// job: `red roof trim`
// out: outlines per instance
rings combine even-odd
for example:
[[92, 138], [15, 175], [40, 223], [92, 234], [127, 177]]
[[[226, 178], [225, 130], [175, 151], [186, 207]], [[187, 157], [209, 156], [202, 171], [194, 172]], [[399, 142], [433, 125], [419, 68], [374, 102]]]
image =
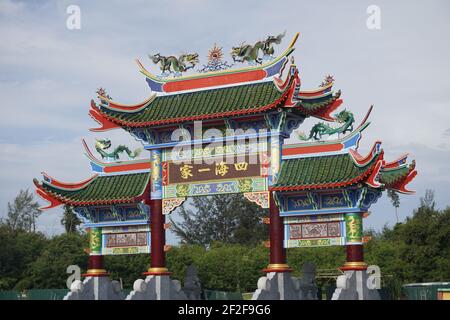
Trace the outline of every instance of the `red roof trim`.
[[116, 123], [110, 121], [105, 117], [101, 113], [100, 111], [95, 104], [94, 100], [91, 100], [91, 109], [89, 110], [89, 114], [95, 121], [101, 125], [101, 127], [99, 128], [94, 128], [88, 129], [93, 132], [98, 132], [105, 131], [113, 129], [120, 128]]
[[349, 149], [349, 152], [354, 162], [359, 166], [364, 166], [368, 164], [375, 157], [377, 153], [377, 149], [380, 148], [382, 142], [380, 141], [376, 141], [367, 155], [363, 157], [362, 155], [361, 155], [356, 151], [352, 149]]
[[384, 165], [384, 169], [392, 169], [397, 168], [401, 165], [405, 163], [408, 156], [408, 153], [407, 153], [405, 154], [404, 154], [395, 160], [390, 162], [388, 162]]
[[49, 204], [49, 205], [43, 207], [39, 207], [39, 210], [45, 210], [53, 208], [63, 204], [63, 203], [56, 198], [51, 195], [44, 190], [43, 190], [41, 185], [39, 185], [38, 181], [35, 179], [33, 179], [33, 183], [35, 184], [36, 190], [36, 194], [44, 200], [50, 203]]
[[343, 100], [342, 99], [338, 99], [334, 101], [324, 109], [322, 109], [318, 112], [317, 113], [313, 113], [314, 117], [315, 117], [328, 121], [335, 121], [335, 118], [330, 114], [333, 112], [343, 103]]
[[[57, 188], [62, 188], [68, 190], [72, 190], [81, 189], [85, 187], [86, 186], [98, 176], [98, 174], [95, 174], [91, 177], [85, 180], [80, 182], [70, 183], [63, 182], [56, 179], [44, 172], [42, 172], [43, 177], [44, 175], [44, 180], [46, 183], [51, 185]], [[49, 180], [51, 181], [46, 181]]]
[[410, 183], [415, 177], [417, 174], [417, 170], [412, 170], [406, 177], [393, 185], [389, 187], [389, 188], [397, 191], [404, 194], [415, 194], [415, 191], [408, 190], [406, 187], [406, 185]]

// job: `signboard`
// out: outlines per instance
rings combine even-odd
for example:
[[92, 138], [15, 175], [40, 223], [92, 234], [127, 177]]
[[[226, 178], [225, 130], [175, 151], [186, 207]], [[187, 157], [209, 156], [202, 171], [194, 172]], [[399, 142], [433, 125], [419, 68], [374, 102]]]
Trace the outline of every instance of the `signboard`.
[[107, 255], [129, 254], [146, 253], [150, 253], [150, 230], [148, 225], [142, 225], [140, 226], [110, 227], [106, 227], [102, 228], [102, 254]]
[[285, 231], [285, 248], [300, 247], [315, 247], [320, 246], [345, 245], [345, 231], [344, 216], [341, 214], [336, 214], [332, 215], [316, 215], [296, 217], [284, 217]]
[[162, 176], [163, 198], [170, 198], [207, 195], [229, 193], [241, 193], [267, 191], [268, 187], [267, 179], [269, 172], [269, 160], [266, 153], [262, 153], [238, 157], [236, 156], [217, 158], [212, 157], [184, 163], [171, 161], [163, 161], [162, 166]]

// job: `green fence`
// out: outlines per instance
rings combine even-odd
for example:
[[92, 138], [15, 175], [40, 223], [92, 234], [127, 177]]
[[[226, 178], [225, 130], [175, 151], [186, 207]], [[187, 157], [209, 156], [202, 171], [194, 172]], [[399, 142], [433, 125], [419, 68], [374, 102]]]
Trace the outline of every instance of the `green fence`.
[[429, 283], [422, 283], [408, 284], [403, 286], [403, 290], [408, 300], [437, 300], [437, 293], [438, 289], [444, 288], [450, 288], [450, 282], [433, 282]]
[[[63, 298], [69, 291], [68, 289], [33, 289], [22, 292], [14, 291], [0, 291], [0, 300], [62, 300]], [[203, 293], [205, 300], [243, 300], [242, 294], [238, 292], [229, 292], [209, 290], [203, 290]], [[128, 295], [131, 290], [126, 290], [126, 289], [122, 291], [127, 295]]]
[[213, 291], [215, 290], [203, 290], [204, 299], [207, 300], [243, 300], [243, 297], [241, 293], [237, 292]]
[[33, 289], [22, 292], [14, 291], [0, 291], [0, 300], [62, 300], [63, 298], [69, 291], [68, 289]]
[[19, 300], [19, 297], [20, 293], [16, 291], [0, 291], [0, 300]]

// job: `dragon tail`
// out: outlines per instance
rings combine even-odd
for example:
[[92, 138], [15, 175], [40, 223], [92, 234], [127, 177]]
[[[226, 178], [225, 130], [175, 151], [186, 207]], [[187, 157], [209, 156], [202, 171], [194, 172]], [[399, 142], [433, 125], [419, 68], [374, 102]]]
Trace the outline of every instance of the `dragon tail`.
[[138, 149], [135, 149], [132, 156], [130, 157], [135, 158], [137, 157], [141, 154], [142, 150], [141, 148], [136, 148]]
[[138, 148], [133, 151], [135, 152], [132, 152], [127, 146], [125, 150], [129, 157], [133, 159], [137, 157], [141, 154], [142, 150], [141, 148]]
[[298, 138], [303, 141], [307, 141], [311, 139], [313, 134], [311, 131], [309, 136], [307, 136], [302, 132], [300, 133], [298, 133]]

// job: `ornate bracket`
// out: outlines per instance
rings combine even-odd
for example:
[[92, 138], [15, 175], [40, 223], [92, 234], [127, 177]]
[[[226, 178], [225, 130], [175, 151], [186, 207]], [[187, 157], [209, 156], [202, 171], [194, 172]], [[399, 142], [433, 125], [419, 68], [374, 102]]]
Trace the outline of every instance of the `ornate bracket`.
[[269, 208], [269, 192], [267, 191], [264, 191], [260, 192], [253, 192], [245, 193], [243, 194], [245, 198], [252, 202], [256, 203], [256, 204], [265, 209]]
[[176, 198], [162, 199], [162, 210], [164, 215], [169, 214], [176, 208], [180, 206], [186, 199], [185, 197], [180, 197], [182, 198]]

